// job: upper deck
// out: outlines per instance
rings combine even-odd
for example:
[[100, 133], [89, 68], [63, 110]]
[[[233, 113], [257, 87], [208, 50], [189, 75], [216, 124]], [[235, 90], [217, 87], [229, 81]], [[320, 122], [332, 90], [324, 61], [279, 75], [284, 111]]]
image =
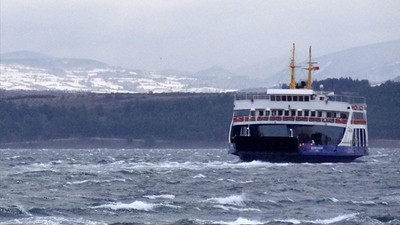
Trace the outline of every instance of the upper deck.
[[319, 96], [319, 100], [327, 100], [333, 102], [341, 102], [351, 104], [359, 104], [366, 105], [366, 100], [364, 97], [356, 96], [336, 95], [332, 92], [328, 92], [316, 91], [305, 89], [268, 89], [266, 93], [236, 93], [234, 101], [247, 100], [251, 101], [258, 100], [265, 100], [281, 102], [306, 102], [314, 100]]
[[325, 124], [331, 124], [335, 126], [346, 126], [349, 118], [351, 118], [350, 124], [366, 125], [366, 100], [364, 97], [352, 96], [336, 95], [332, 92], [316, 92], [312, 90], [302, 89], [272, 89], [264, 93], [239, 93], [235, 95], [233, 122], [238, 124], [247, 123], [267, 123], [293, 124], [316, 125], [322, 122]]

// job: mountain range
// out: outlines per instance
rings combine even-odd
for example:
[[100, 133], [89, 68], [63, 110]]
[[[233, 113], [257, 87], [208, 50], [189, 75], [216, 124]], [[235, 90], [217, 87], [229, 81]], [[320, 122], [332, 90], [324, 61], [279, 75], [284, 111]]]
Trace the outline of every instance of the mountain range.
[[[222, 92], [255, 88], [270, 87], [290, 82], [290, 72], [286, 62], [282, 62], [281, 70], [277, 69], [276, 60], [231, 71], [215, 66], [195, 73], [181, 72], [177, 70], [154, 72], [135, 70], [113, 66], [92, 59], [66, 58], [54, 57], [39, 53], [27, 51], [0, 54], [0, 89], [11, 90], [46, 90], [83, 91], [108, 93], [113, 92], [145, 93], [152, 92], [156, 93], [165, 92]], [[389, 80], [400, 81], [400, 40], [388, 42], [358, 47], [330, 54], [312, 59], [318, 63], [320, 70], [313, 73], [313, 79], [320, 80], [331, 78], [349, 77], [353, 79], [367, 79], [372, 83], [379, 83]], [[305, 80], [307, 76], [307, 70], [297, 69], [296, 80]], [[299, 67], [306, 67], [307, 61], [298, 61]]]

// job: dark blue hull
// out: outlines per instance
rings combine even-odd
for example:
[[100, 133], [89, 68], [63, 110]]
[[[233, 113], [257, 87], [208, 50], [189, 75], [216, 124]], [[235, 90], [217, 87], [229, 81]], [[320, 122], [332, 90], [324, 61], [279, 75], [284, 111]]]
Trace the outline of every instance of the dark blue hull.
[[333, 155], [335, 154], [329, 155], [314, 155], [292, 154], [279, 154], [273, 153], [275, 154], [270, 154], [255, 152], [237, 152], [236, 155], [238, 155], [242, 161], [251, 161], [256, 160], [272, 162], [285, 162], [302, 163], [306, 162], [309, 163], [313, 163], [336, 162], [351, 162], [358, 158], [364, 155]]
[[286, 137], [282, 138], [271, 137], [265, 138], [261, 138], [241, 137], [231, 144], [230, 149], [230, 153], [237, 155], [244, 161], [250, 161], [257, 160], [273, 162], [293, 162], [298, 163], [307, 162], [312, 163], [335, 162], [350, 162], [355, 160], [356, 158], [368, 155], [368, 148], [360, 146], [349, 146], [327, 145], [319, 145], [317, 146], [310, 143], [306, 144], [299, 144], [296, 138], [290, 138]]

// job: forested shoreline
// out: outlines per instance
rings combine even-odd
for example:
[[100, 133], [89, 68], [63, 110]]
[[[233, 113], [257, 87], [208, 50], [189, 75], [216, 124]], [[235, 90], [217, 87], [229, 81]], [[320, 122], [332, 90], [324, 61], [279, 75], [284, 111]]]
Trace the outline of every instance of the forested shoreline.
[[[0, 147], [14, 147], [42, 145], [63, 147], [96, 145], [110, 147], [167, 147], [182, 146], [186, 147], [213, 146], [220, 147], [226, 144], [232, 112], [234, 93], [188, 93], [140, 94], [107, 94], [52, 92], [0, 91]], [[369, 135], [370, 139], [387, 139], [400, 140], [400, 99], [396, 96], [400, 91], [400, 82], [389, 82], [372, 88], [366, 80], [360, 81], [347, 79], [330, 79], [313, 83], [316, 91], [322, 83], [325, 91], [333, 91], [337, 94], [366, 96], [368, 107]]]

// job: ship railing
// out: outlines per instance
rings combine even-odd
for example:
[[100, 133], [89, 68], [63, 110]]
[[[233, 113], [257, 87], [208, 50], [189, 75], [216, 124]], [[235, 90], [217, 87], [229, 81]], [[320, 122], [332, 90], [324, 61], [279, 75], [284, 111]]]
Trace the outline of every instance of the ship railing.
[[[280, 121], [293, 123], [294, 121], [301, 122], [306, 122], [330, 124], [336, 123], [337, 124], [347, 124], [349, 119], [345, 118], [339, 118], [317, 117], [312, 117], [290, 116], [233, 116], [232, 120], [234, 121], [232, 122], [249, 122], [254, 121], [252, 122], [258, 121], [256, 122], [265, 121]], [[359, 125], [366, 125], [368, 120], [364, 119], [353, 119], [349, 122], [352, 124]]]

